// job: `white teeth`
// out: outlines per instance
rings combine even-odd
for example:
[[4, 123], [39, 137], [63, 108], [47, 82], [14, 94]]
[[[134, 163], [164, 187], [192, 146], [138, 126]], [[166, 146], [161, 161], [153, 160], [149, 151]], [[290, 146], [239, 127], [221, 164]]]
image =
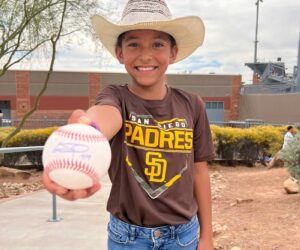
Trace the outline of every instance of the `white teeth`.
[[150, 71], [155, 69], [155, 67], [138, 67], [136, 68], [140, 71]]

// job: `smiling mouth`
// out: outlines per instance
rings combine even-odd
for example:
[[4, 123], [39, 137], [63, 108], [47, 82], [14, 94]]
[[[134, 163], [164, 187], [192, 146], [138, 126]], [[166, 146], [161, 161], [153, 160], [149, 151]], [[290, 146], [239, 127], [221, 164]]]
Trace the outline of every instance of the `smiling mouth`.
[[147, 72], [155, 70], [159, 67], [155, 66], [148, 66], [146, 67], [136, 66], [135, 69], [141, 72]]

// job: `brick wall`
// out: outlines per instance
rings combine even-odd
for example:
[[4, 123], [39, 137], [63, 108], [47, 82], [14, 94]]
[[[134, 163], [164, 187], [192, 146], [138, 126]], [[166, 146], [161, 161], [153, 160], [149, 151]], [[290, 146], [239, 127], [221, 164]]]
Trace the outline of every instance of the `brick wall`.
[[252, 79], [252, 83], [255, 85], [261, 84], [260, 83], [260, 81], [257, 74], [253, 73]]
[[25, 116], [23, 115], [30, 110], [30, 102], [29, 83], [29, 72], [27, 71], [16, 71], [15, 77], [16, 79], [16, 116], [19, 117]]
[[[74, 109], [86, 109], [94, 104], [101, 87], [107, 84], [113, 84], [128, 80], [126, 74], [112, 73], [80, 72], [55, 72], [47, 90], [41, 99], [38, 110], [31, 115], [29, 119], [57, 119], [66, 120]], [[234, 120], [238, 119], [239, 113], [239, 94], [241, 83], [241, 76], [233, 76], [225, 75], [213, 76], [209, 75], [205, 76], [199, 75], [175, 75], [170, 76], [174, 83], [174, 87], [178, 87], [194, 93], [200, 93], [204, 101], [224, 101], [224, 120]], [[11, 119], [19, 119], [25, 115], [30, 109], [33, 104], [39, 89], [45, 72], [37, 71], [12, 71], [11, 78], [11, 84], [15, 80], [16, 92], [4, 97], [11, 102]], [[205, 92], [206, 88], [210, 90]]]
[[95, 104], [95, 101], [98, 93], [99, 93], [101, 85], [101, 77], [99, 73], [88, 73], [89, 83], [89, 106], [91, 106]]
[[230, 120], [238, 120], [239, 116], [239, 108], [240, 94], [241, 80], [241, 76], [233, 76], [232, 79], [232, 86], [231, 95], [230, 112], [230, 116], [229, 114]]
[[224, 121], [227, 121], [232, 120], [231, 117], [231, 111], [229, 109], [225, 109], [224, 112]]

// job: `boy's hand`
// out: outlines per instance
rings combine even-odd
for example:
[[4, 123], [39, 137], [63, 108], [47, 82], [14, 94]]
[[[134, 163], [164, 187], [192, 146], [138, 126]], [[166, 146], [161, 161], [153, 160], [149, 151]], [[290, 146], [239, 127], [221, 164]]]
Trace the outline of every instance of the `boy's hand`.
[[79, 123], [83, 124], [92, 125], [92, 121], [88, 118], [86, 112], [82, 110], [78, 109], [78, 110], [73, 111], [71, 115], [68, 120], [68, 124], [75, 123]]
[[44, 171], [43, 176], [43, 182], [45, 187], [50, 193], [55, 194], [67, 200], [72, 201], [79, 199], [86, 198], [90, 197], [91, 196], [99, 190], [101, 186], [100, 183], [97, 183], [93, 186], [87, 189], [77, 190], [70, 190], [58, 185], [49, 178], [47, 171]]
[[197, 250], [214, 250], [213, 242], [214, 241], [210, 240], [201, 239], [201, 237], [198, 245]]
[[[87, 189], [77, 190], [70, 190], [63, 187], [57, 184], [50, 179], [48, 174], [47, 171], [44, 171], [43, 176], [43, 182], [45, 187], [50, 193], [55, 194], [67, 200], [73, 201], [78, 199], [87, 198], [91, 196], [95, 193], [100, 189], [101, 185], [98, 183], [91, 187]], [[74, 110], [68, 120], [68, 124], [74, 123], [78, 123], [90, 125], [93, 125], [91, 120], [87, 117], [86, 112], [82, 111], [84, 110]]]

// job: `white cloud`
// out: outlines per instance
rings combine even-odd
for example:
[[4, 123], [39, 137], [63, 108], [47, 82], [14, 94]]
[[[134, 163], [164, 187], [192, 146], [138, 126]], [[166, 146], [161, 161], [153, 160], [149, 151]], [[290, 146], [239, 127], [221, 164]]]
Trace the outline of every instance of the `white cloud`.
[[[202, 18], [206, 27], [206, 36], [203, 46], [196, 51], [193, 55], [181, 62], [170, 67], [170, 71], [193, 71], [193, 73], [202, 73], [206, 74], [212, 72], [219, 74], [242, 74], [244, 81], [249, 82], [252, 74], [251, 70], [244, 65], [247, 62], [253, 62], [254, 52], [254, 44], [256, 9], [255, 0], [212, 0], [208, 1], [182, 0], [178, 1], [172, 0], [167, 1], [173, 16], [197, 15]], [[285, 62], [289, 72], [292, 72], [294, 66], [297, 62], [297, 58], [298, 42], [300, 30], [300, 0], [264, 0], [260, 5], [259, 17], [258, 46], [258, 59], [261, 61], [275, 61], [279, 56]], [[118, 71], [122, 68], [115, 59], [111, 59], [110, 55], [106, 52], [101, 53], [97, 50], [92, 42], [87, 42], [86, 46], [75, 46], [69, 50], [61, 49], [59, 52], [56, 68], [62, 70], [79, 70], [83, 69], [114, 70]], [[114, 0], [114, 8], [119, 15], [128, 0]], [[113, 20], [119, 19], [110, 14], [108, 19]], [[101, 0], [109, 6], [110, 0]]]
[[[220, 64], [216, 64], [215, 70], [209, 69], [217, 73], [242, 74], [245, 81], [248, 82], [251, 78], [252, 72], [243, 64], [254, 60], [254, 44], [256, 9], [255, 0], [230, 0], [224, 1], [220, 0], [202, 1], [191, 1], [187, 0], [183, 1], [170, 2], [174, 13], [180, 15], [199, 15], [203, 19], [206, 26], [206, 37], [203, 47], [197, 50], [195, 54], [190, 58], [203, 57], [203, 61], [219, 62]], [[292, 72], [294, 66], [297, 62], [297, 53], [300, 28], [300, 2], [297, 0], [289, 0], [285, 1], [275, 0], [266, 0], [262, 3], [260, 2], [259, 16], [258, 49], [258, 59], [262, 61], [275, 61], [279, 56], [285, 62], [289, 72]], [[202, 73], [208, 73], [205, 67], [198, 71]]]

